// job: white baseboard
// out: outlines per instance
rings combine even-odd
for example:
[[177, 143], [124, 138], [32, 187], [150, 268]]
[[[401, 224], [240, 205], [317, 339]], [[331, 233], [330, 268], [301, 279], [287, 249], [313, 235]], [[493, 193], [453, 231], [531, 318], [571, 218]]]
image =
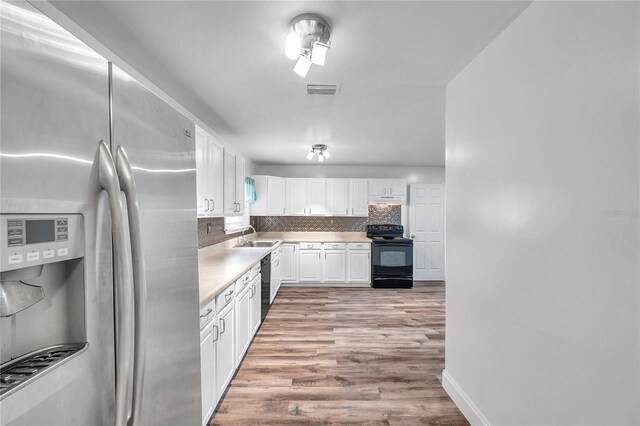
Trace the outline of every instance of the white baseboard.
[[442, 386], [462, 413], [471, 424], [472, 425], [490, 426], [489, 422], [458, 384], [449, 374], [446, 370], [443, 370], [442, 375]]
[[280, 286], [287, 287], [333, 287], [352, 288], [371, 287], [371, 283], [312, 283], [286, 282], [282, 282]]

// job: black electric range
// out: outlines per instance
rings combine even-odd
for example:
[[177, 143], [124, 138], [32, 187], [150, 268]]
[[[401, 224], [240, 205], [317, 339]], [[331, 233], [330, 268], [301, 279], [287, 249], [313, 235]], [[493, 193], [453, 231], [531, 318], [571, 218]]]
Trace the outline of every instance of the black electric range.
[[372, 248], [371, 265], [372, 281], [371, 286], [375, 288], [413, 288], [413, 239], [403, 238], [404, 229], [402, 225], [385, 224], [367, 225], [367, 237], [372, 239]]

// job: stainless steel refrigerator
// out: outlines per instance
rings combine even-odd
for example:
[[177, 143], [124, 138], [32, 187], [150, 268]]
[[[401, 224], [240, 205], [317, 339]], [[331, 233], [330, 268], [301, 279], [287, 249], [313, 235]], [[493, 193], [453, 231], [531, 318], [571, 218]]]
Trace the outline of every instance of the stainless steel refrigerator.
[[26, 2], [1, 2], [1, 37], [0, 244], [1, 252], [0, 311], [2, 370], [0, 410], [2, 424], [145, 424], [200, 425], [200, 385], [195, 160], [192, 122]]

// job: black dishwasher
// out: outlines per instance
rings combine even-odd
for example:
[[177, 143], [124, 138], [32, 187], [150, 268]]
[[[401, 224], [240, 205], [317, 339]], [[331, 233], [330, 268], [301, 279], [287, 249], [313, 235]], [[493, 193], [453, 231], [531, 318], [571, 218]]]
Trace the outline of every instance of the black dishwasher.
[[271, 254], [269, 254], [261, 260], [261, 321], [264, 321], [270, 308], [271, 280]]

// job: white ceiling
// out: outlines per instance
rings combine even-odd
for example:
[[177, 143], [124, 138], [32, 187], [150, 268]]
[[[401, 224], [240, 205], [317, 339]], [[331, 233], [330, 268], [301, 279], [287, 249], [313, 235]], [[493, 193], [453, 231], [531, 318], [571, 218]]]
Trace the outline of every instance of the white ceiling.
[[[239, 150], [259, 164], [306, 164], [305, 155], [312, 143], [326, 143], [332, 152], [330, 164], [444, 166], [445, 140], [445, 85], [527, 6], [529, 2], [429, 2], [311, 1], [307, 2], [127, 1], [62, 1], [53, 4], [122, 58], [216, 130]], [[294, 64], [283, 54], [289, 19], [302, 12], [316, 12], [326, 17], [332, 25], [331, 46], [325, 67], [313, 66], [305, 81], [291, 71]], [[341, 93], [334, 97], [306, 95], [304, 82], [342, 83]]]

